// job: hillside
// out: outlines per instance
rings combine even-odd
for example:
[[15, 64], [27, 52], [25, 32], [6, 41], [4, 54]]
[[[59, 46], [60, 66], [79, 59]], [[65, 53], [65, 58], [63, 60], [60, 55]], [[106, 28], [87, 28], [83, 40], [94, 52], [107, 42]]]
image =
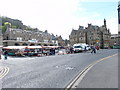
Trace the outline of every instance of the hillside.
[[29, 26], [23, 25], [25, 24], [21, 23], [23, 22], [17, 19], [13, 19], [8, 17], [3, 17], [4, 16], [0, 17], [1, 18], [2, 18], [2, 33], [4, 33], [6, 31], [7, 27], [14, 28], [21, 29], [25, 30], [23, 29], [28, 30], [39, 30], [36, 28], [32, 28]]

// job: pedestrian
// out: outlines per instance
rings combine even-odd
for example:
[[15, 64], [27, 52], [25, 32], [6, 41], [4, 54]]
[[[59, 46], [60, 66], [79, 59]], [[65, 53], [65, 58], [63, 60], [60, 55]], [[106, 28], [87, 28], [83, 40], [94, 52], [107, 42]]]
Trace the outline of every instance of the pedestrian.
[[4, 59], [7, 60], [8, 53], [7, 49], [4, 53]]
[[51, 48], [50, 51], [49, 55], [53, 55], [53, 48]]
[[95, 46], [92, 46], [91, 49], [92, 49], [91, 53], [94, 53], [92, 52], [96, 53], [96, 49]]
[[87, 47], [85, 45], [84, 51], [86, 52], [87, 51]]
[[71, 46], [70, 48], [70, 52], [72, 55], [73, 51], [73, 48]]
[[96, 46], [96, 49], [99, 50], [99, 46]]
[[55, 55], [55, 47], [53, 50], [53, 55]]

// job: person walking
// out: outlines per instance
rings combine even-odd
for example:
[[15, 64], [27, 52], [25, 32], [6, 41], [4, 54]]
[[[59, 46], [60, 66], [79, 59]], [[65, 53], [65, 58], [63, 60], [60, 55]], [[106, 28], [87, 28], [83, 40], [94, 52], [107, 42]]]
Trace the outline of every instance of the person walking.
[[71, 46], [70, 48], [70, 52], [72, 55], [73, 51], [73, 48]]
[[4, 59], [7, 60], [8, 53], [7, 49], [4, 53]]
[[96, 53], [96, 49], [95, 46], [92, 46], [91, 49], [92, 49], [91, 53], [94, 53], [92, 52]]
[[87, 51], [87, 47], [85, 45], [84, 49], [85, 53]]

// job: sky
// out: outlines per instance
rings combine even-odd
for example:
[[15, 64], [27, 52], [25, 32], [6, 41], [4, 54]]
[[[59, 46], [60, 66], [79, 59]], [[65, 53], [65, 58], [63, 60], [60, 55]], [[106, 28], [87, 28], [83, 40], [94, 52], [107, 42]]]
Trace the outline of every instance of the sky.
[[117, 10], [118, 2], [120, 0], [0, 0], [0, 16], [6, 16], [14, 19], [18, 19], [22, 21], [24, 25], [28, 25], [34, 28], [37, 28], [42, 31], [48, 30], [48, 33], [52, 33], [55, 35], [60, 35], [64, 38], [62, 39], [69, 39], [69, 36], [72, 30], [73, 29], [79, 30], [78, 29], [79, 25], [86, 27], [88, 26], [88, 23], [92, 23], [90, 24], [95, 25], [102, 26], [104, 23], [104, 18], [106, 19], [107, 27], [110, 31], [112, 34], [116, 34], [118, 31], [118, 14]]

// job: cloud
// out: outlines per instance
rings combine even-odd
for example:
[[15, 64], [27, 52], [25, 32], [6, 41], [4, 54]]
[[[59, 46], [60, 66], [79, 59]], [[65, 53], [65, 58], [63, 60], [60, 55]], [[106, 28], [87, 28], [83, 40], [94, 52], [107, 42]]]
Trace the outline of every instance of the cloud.
[[[3, 3], [0, 7], [0, 12], [2, 16], [7, 16], [13, 18], [19, 19], [23, 21], [24, 24], [39, 28], [41, 30], [49, 29], [48, 30], [49, 32], [57, 34], [61, 34], [65, 36], [63, 37], [66, 38], [68, 37], [68, 35], [64, 35], [65, 34], [64, 31], [68, 32], [68, 27], [73, 27], [68, 25], [72, 25], [71, 22], [72, 22], [74, 18], [73, 16], [75, 11], [77, 11], [78, 8], [77, 8], [79, 0], [2, 0], [1, 3]], [[6, 5], [3, 4], [5, 3]]]
[[81, 0], [81, 2], [118, 2], [120, 0]]
[[108, 27], [110, 30], [112, 34], [114, 34], [118, 33], [118, 18], [116, 17], [117, 18], [114, 17], [110, 18], [106, 21], [110, 23], [107, 23]]
[[[89, 11], [85, 8], [81, 6], [81, 2], [84, 1], [88, 1], [86, 0], [2, 0], [1, 3], [2, 3], [0, 6], [0, 12], [2, 16], [7, 16], [11, 18], [18, 19], [22, 20], [25, 25], [29, 25], [33, 27], [36, 27], [43, 31], [47, 29], [49, 33], [57, 34], [62, 36], [65, 40], [66, 38], [69, 39], [69, 34], [71, 33], [72, 29], [73, 28], [78, 29], [79, 25], [81, 25], [87, 27], [88, 22], [89, 23], [91, 23], [94, 25], [99, 25], [99, 26], [103, 25], [103, 19], [97, 18], [102, 16], [97, 12], [92, 12], [88, 14], [87, 11]], [[116, 27], [115, 22], [116, 19], [111, 19], [110, 23], [111, 22], [114, 22], [114, 27], [112, 25], [112, 23], [108, 24], [108, 27], [113, 28], [117, 28]]]

